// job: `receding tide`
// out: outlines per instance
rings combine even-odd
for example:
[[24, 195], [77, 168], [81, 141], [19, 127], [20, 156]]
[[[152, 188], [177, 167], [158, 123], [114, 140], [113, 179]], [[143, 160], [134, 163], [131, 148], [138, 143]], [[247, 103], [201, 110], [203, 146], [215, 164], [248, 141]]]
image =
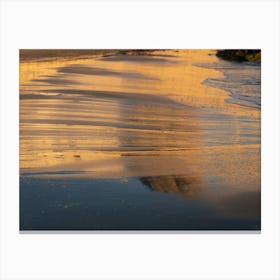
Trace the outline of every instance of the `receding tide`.
[[260, 215], [261, 164], [260, 153], [261, 72], [260, 51], [252, 50], [145, 50], [20, 50], [20, 226], [20, 230], [261, 230]]

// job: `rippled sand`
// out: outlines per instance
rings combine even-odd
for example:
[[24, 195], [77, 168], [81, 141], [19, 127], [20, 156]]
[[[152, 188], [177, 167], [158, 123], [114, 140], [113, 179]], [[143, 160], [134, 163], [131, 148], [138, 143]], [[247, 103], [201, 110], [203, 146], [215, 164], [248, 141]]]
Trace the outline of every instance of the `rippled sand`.
[[260, 221], [260, 66], [239, 64], [220, 61], [211, 50], [170, 50], [138, 55], [133, 53], [104, 56], [99, 54], [85, 58], [78, 57], [53, 59], [41, 61], [23, 60], [20, 64], [20, 172], [22, 177], [45, 178], [61, 178], [122, 179], [136, 177], [153, 191], [165, 193], [177, 193], [194, 198], [214, 206], [222, 215], [229, 216], [228, 205], [235, 209], [236, 215], [242, 216], [236, 205], [240, 205], [242, 214], [250, 212], [251, 218]]

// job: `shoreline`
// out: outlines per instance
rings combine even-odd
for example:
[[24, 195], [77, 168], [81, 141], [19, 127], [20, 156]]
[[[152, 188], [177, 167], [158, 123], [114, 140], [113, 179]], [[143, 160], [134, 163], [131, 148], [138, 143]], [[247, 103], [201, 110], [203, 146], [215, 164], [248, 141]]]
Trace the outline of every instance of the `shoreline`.
[[19, 49], [19, 57], [20, 63], [27, 62], [40, 62], [56, 60], [63, 59], [67, 60], [76, 58], [83, 59], [96, 57], [98, 56], [103, 57], [107, 57], [117, 55], [125, 55], [129, 54], [140, 55], [146, 55], [150, 54], [155, 51], [163, 51], [166, 49], [150, 49], [152, 50], [144, 49], [73, 49]]
[[37, 48], [36, 50], [30, 49], [20, 49], [19, 52], [19, 57], [20, 63], [27, 62], [40, 62], [56, 60], [63, 59], [68, 60], [66, 59], [81, 58], [89, 58], [99, 56], [104, 56], [113, 55], [118, 51], [116, 50], [110, 50], [112, 49], [104, 50], [89, 50], [83, 49], [79, 50], [79, 49], [74, 50], [60, 49], [55, 49], [51, 50], [47, 49], [46, 50], [42, 49], [38, 50]]

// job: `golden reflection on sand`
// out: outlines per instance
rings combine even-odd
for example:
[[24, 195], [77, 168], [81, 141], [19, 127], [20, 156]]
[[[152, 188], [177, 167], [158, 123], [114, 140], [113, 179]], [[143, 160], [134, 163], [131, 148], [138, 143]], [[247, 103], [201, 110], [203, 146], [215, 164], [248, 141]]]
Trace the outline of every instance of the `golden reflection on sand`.
[[49, 61], [20, 62], [20, 174], [31, 174], [35, 176], [53, 176], [109, 178], [142, 177], [145, 184], [158, 191], [194, 194], [204, 187], [210, 186], [204, 193], [211, 197], [211, 186], [217, 181], [221, 188], [236, 189], [245, 185], [247, 190], [255, 190], [260, 188], [260, 110], [224, 102], [229, 93], [201, 83], [208, 78], [220, 78], [224, 76], [221, 71], [194, 66], [195, 63], [212, 63], [217, 61], [213, 51], [205, 50], [183, 50], [179, 51], [159, 51], [150, 56], [121, 55], [109, 57], [97, 57], [85, 59], [60, 59]]

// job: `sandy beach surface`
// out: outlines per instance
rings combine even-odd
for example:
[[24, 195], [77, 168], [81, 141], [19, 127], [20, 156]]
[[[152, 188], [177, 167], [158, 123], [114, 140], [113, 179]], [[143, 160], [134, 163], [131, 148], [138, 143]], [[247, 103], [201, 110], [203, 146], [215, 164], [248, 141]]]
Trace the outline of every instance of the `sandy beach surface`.
[[20, 74], [20, 229], [70, 229], [74, 230], [89, 229], [135, 229], [139, 230], [190, 229], [260, 229], [260, 148], [261, 68], [259, 63], [224, 61], [216, 57], [214, 50], [157, 50], [150, 52], [124, 52], [109, 50], [93, 53], [71, 52], [68, 56], [56, 55], [55, 59], [48, 52], [43, 56], [31, 51], [21, 53]]

